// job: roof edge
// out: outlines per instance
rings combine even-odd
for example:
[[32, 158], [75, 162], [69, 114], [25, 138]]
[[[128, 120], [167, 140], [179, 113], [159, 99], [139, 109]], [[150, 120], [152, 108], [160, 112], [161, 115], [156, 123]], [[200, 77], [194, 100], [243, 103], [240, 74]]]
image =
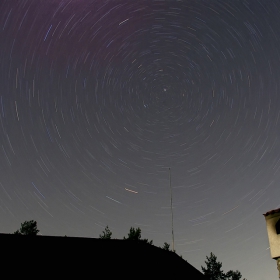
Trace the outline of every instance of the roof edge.
[[271, 210], [267, 212], [264, 214], [262, 215], [267, 216], [277, 213], [279, 213], [280, 212], [280, 208], [272, 210]]

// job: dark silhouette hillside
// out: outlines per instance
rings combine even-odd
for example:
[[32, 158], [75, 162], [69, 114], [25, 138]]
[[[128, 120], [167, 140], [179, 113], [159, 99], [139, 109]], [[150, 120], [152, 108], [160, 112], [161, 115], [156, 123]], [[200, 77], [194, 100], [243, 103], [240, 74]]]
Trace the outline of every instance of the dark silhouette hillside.
[[52, 279], [173, 279], [196, 280], [206, 280], [205, 276], [187, 262], [174, 253], [140, 241], [134, 241], [126, 240], [65, 237], [43, 236], [28, 236], [8, 234], [0, 234], [1, 245], [1, 264], [3, 269], [11, 267], [9, 278], [17, 275], [29, 279], [35, 279], [48, 276]]

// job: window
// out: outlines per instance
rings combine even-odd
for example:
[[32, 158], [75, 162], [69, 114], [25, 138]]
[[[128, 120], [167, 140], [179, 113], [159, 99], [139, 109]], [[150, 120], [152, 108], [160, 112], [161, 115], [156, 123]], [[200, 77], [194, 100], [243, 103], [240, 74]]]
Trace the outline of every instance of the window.
[[280, 219], [279, 219], [276, 224], [275, 226], [277, 235], [279, 235], [280, 233]]

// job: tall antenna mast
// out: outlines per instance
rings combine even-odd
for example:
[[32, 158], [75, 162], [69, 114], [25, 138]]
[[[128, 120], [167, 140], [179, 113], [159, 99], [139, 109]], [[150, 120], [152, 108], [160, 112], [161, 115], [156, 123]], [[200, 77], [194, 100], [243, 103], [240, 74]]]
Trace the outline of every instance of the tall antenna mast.
[[171, 179], [171, 168], [169, 168], [169, 178], [170, 188], [171, 202], [170, 200], [171, 204], [171, 212], [172, 228], [172, 251], [174, 251], [174, 238], [173, 223], [173, 211], [172, 198], [172, 194]]

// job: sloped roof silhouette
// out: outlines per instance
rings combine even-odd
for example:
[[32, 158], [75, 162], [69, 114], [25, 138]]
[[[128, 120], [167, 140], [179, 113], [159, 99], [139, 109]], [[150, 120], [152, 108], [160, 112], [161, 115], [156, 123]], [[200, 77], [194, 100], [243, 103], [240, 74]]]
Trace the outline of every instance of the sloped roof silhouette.
[[[22, 277], [30, 272], [35, 278], [29, 277], [25, 279], [37, 279], [47, 275], [53, 279], [168, 279], [201, 280], [208, 280], [202, 273], [176, 254], [146, 243], [141, 241], [120, 240], [114, 239], [108, 240], [92, 238], [61, 237], [49, 236], [19, 236], [11, 234], [0, 234], [1, 250], [1, 255], [5, 256], [1, 261], [2, 268], [8, 266], [13, 266], [11, 273], [15, 273]], [[37, 278], [35, 271], [39, 273]]]
[[271, 210], [267, 212], [264, 214], [262, 215], [266, 216], [276, 213], [280, 212], [280, 208], [272, 210]]

